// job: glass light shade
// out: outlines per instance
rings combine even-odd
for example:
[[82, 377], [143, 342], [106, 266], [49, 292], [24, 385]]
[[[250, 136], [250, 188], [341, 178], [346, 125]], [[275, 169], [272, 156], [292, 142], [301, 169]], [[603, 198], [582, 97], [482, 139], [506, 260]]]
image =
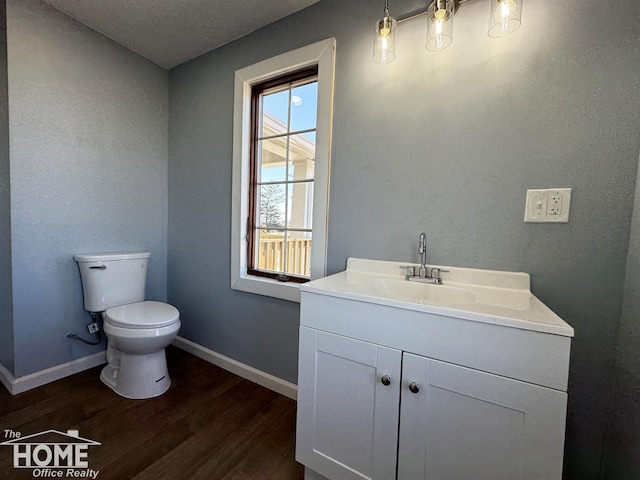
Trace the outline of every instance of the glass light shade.
[[430, 51], [435, 52], [442, 50], [450, 46], [453, 41], [453, 18], [454, 14], [453, 10], [454, 4], [453, 0], [437, 0], [429, 6], [427, 14], [427, 31], [425, 48]]
[[491, 0], [491, 13], [488, 34], [491, 37], [501, 37], [509, 34], [518, 29], [521, 23], [522, 0]]
[[376, 22], [375, 27], [375, 32], [373, 50], [373, 62], [379, 64], [387, 64], [391, 62], [395, 59], [396, 40], [397, 32], [397, 23], [395, 19], [388, 15], [388, 11], [385, 9], [385, 16]]

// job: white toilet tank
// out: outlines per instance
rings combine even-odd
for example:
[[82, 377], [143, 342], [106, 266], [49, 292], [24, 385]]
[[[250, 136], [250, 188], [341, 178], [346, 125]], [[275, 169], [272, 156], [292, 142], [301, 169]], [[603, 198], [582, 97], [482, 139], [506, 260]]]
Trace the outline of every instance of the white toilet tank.
[[118, 253], [77, 254], [73, 257], [78, 263], [81, 275], [84, 297], [84, 308], [90, 312], [102, 312], [112, 307], [144, 301], [145, 297], [146, 279], [148, 260], [150, 256], [150, 252], [126, 252]]

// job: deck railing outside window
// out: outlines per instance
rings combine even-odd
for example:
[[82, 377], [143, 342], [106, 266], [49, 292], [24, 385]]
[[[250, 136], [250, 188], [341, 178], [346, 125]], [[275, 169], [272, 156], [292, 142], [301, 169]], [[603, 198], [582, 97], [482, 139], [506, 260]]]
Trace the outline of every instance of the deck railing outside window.
[[[311, 255], [311, 238], [292, 238], [287, 240], [287, 246], [286, 250], [287, 260], [287, 274], [310, 277]], [[285, 248], [284, 247], [285, 242], [283, 236], [279, 236], [274, 238], [261, 238], [259, 248], [259, 269], [273, 271], [277, 272], [282, 271]]]

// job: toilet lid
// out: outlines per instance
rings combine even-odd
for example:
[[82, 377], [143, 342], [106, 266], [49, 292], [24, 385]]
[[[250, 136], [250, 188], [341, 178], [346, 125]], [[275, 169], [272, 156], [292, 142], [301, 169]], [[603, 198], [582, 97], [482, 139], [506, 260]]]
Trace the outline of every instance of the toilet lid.
[[165, 303], [153, 301], [145, 301], [137, 303], [128, 304], [108, 309], [105, 313], [106, 317], [105, 320], [112, 325], [127, 328], [157, 328], [167, 326], [172, 324], [179, 320], [179, 311], [171, 305]]

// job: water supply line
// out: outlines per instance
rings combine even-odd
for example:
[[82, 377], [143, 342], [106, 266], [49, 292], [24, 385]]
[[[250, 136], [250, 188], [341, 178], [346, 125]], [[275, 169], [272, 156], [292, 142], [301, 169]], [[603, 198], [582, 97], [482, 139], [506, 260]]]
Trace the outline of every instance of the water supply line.
[[[96, 345], [100, 344], [102, 340], [102, 336], [99, 328], [96, 328], [96, 332], [98, 336], [97, 341], [93, 341], [87, 340], [83, 338], [76, 332], [67, 333], [67, 337], [77, 340], [89, 345]], [[97, 314], [91, 312], [92, 324], [90, 325], [97, 324]]]

